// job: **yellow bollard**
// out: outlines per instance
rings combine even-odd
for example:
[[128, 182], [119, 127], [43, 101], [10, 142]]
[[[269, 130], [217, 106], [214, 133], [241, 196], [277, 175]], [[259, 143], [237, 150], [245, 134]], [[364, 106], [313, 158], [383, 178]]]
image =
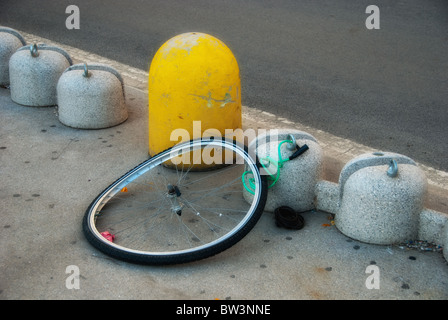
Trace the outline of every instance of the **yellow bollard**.
[[162, 45], [155, 55], [150, 66], [148, 83], [149, 143], [149, 154], [152, 156], [178, 143], [187, 140], [210, 136], [217, 136], [224, 137], [226, 129], [242, 129], [240, 74], [238, 64], [232, 52], [223, 42], [207, 34], [193, 32], [181, 34], [172, 38]]

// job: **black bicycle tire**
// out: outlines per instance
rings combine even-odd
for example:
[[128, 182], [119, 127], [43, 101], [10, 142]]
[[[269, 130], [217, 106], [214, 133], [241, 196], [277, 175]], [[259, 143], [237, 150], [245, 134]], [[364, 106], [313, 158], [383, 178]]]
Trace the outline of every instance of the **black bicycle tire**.
[[[186, 263], [205, 259], [216, 255], [232, 247], [246, 236], [254, 227], [263, 213], [267, 198], [267, 181], [266, 176], [260, 175], [261, 181], [261, 187], [260, 198], [257, 206], [252, 215], [244, 225], [234, 234], [230, 237], [212, 246], [197, 251], [180, 254], [166, 255], [144, 255], [126, 251], [107, 245], [107, 243], [98, 239], [90, 228], [89, 223], [91, 209], [104, 194], [118, 182], [135, 171], [153, 158], [163, 153], [169, 152], [172, 148], [171, 147], [144, 161], [118, 178], [106, 188], [91, 202], [86, 211], [82, 223], [82, 227], [84, 235], [88, 242], [96, 249], [109, 256], [122, 261], [138, 264], [153, 265], [169, 265]], [[261, 168], [258, 159], [254, 159], [257, 168]], [[245, 145], [243, 148], [248, 155], [247, 147]], [[192, 142], [197, 140], [191, 140], [190, 143]]]

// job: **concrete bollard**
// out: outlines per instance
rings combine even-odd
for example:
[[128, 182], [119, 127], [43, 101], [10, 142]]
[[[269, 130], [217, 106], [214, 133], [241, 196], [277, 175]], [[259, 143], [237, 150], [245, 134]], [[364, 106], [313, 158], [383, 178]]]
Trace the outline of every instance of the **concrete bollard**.
[[360, 155], [347, 163], [341, 172], [339, 181], [340, 193], [340, 205], [335, 216], [335, 225], [342, 233], [354, 239], [368, 243], [386, 245], [417, 239], [418, 234], [420, 214], [423, 209], [427, 185], [426, 178], [422, 170], [418, 168], [413, 160], [405, 156], [392, 153], [378, 153]]
[[448, 262], [448, 223], [445, 223], [445, 225], [442, 232], [442, 238], [443, 242], [442, 243], [443, 251], [443, 255], [446, 261]]
[[70, 56], [63, 50], [57, 47], [49, 46], [43, 44], [21, 47], [11, 56], [9, 64], [10, 79], [11, 97], [13, 101], [19, 104], [27, 106], [51, 106], [57, 104], [57, 97], [56, 88], [59, 78], [62, 74], [72, 63]]
[[[152, 156], [178, 143], [207, 136], [224, 137], [227, 130], [242, 129], [242, 118], [240, 77], [238, 64], [231, 50], [221, 41], [212, 36], [202, 33], [192, 32], [178, 35], [170, 39], [159, 48], [152, 61], [149, 72], [148, 85], [148, 115], [149, 153]], [[200, 123], [200, 129], [195, 131], [194, 122]], [[206, 131], [214, 131], [207, 135]]]
[[124, 85], [121, 75], [116, 70], [109, 66], [101, 64], [78, 64], [67, 68], [60, 78], [57, 85], [58, 109], [58, 115], [60, 122], [67, 126], [82, 129], [98, 129], [110, 127], [117, 125], [125, 121], [128, 117], [127, 107], [125, 102]]
[[443, 230], [445, 225], [448, 224], [448, 215], [437, 211], [425, 208], [420, 214], [418, 240], [423, 240], [443, 246]]
[[9, 71], [9, 61], [12, 55], [21, 47], [26, 45], [26, 42], [19, 32], [13, 29], [5, 27], [0, 27], [0, 85], [8, 86], [10, 82]]
[[[281, 158], [286, 159], [292, 155], [295, 151], [288, 148], [288, 143], [281, 143], [285, 140], [290, 140], [290, 135], [294, 138], [296, 143], [300, 146], [308, 146], [307, 151], [294, 159], [284, 162], [281, 167], [279, 177], [276, 183], [269, 188], [265, 211], [272, 212], [277, 208], [281, 206], [288, 206], [298, 212], [308, 211], [314, 209], [315, 187], [320, 178], [322, 163], [322, 150], [315, 138], [311, 135], [302, 131], [286, 129], [273, 130], [268, 134], [262, 134], [249, 144], [249, 152], [254, 152], [261, 163], [265, 157], [269, 157], [276, 162], [279, 161], [279, 145], [281, 144], [280, 149]], [[273, 173], [277, 171], [275, 165], [270, 164], [266, 169]], [[245, 199], [250, 199], [251, 195], [245, 188], [244, 195]], [[261, 171], [262, 174], [267, 174], [263, 169]]]

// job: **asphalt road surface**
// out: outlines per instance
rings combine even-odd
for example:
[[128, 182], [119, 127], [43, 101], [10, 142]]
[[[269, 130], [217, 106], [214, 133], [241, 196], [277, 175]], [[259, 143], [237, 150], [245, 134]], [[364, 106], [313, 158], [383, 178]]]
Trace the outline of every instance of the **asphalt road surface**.
[[[243, 104], [270, 112], [328, 132], [381, 150], [401, 153], [439, 170], [448, 171], [448, 2], [444, 0], [367, 1], [363, 0], [243, 1], [232, 0], [220, 1], [179, 0], [175, 1], [156, 0], [152, 1], [84, 0], [57, 1], [0, 0], [0, 24], [98, 54], [147, 71], [152, 58], [158, 48], [171, 37], [189, 31], [205, 32], [218, 37], [229, 46], [237, 58], [241, 71]], [[77, 5], [80, 10], [80, 30], [68, 30], [64, 24], [68, 16], [65, 12], [67, 5]], [[370, 14], [366, 13], [366, 6], [376, 4], [380, 10], [380, 29], [367, 30], [365, 23]]]

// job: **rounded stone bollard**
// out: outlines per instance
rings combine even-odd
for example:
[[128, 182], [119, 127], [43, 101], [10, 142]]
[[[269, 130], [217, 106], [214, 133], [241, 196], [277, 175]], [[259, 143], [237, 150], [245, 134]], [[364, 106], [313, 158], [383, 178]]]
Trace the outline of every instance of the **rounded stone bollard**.
[[73, 64], [69, 55], [63, 49], [43, 44], [35, 45], [25, 46], [20, 48], [11, 56], [9, 64], [10, 78], [11, 99], [16, 103], [27, 106], [52, 106], [57, 104], [57, 95], [56, 88], [59, 78], [66, 69]]
[[124, 84], [121, 75], [113, 68], [109, 66], [101, 64], [78, 64], [70, 67], [62, 74], [57, 84], [58, 106], [58, 115], [60, 122], [67, 126], [82, 129], [98, 129], [110, 127], [117, 125], [125, 121], [128, 117], [128, 113], [125, 101], [124, 88]]
[[[322, 150], [316, 139], [308, 133], [296, 130], [286, 129], [272, 130], [267, 134], [261, 134], [249, 144], [248, 149], [254, 158], [256, 156], [260, 163], [265, 164], [260, 169], [260, 173], [268, 176], [272, 175], [272, 178], [268, 178], [269, 190], [265, 207], [265, 211], [270, 212], [274, 212], [278, 208], [282, 206], [287, 206], [298, 212], [302, 212], [311, 210], [315, 208], [315, 187], [321, 176], [322, 158]], [[296, 145], [302, 148], [303, 153], [291, 160], [284, 162], [280, 165], [278, 179], [276, 181], [277, 166], [275, 163], [279, 161], [279, 148], [280, 150], [281, 159], [286, 159], [293, 155], [297, 150], [296, 146], [284, 141], [295, 141]], [[243, 194], [246, 199], [250, 199], [251, 194], [246, 186]], [[266, 160], [271, 158], [273, 161]]]
[[448, 262], [448, 221], [443, 228], [442, 231], [442, 239], [443, 255], [446, 261]]
[[[178, 35], [170, 39], [159, 48], [151, 63], [148, 80], [148, 114], [149, 154], [152, 156], [178, 143], [207, 136], [224, 137], [226, 130], [242, 129], [241, 91], [239, 67], [236, 59], [230, 49], [220, 40], [210, 35], [197, 32], [191, 32]], [[214, 134], [206, 134], [212, 130]]]
[[26, 42], [19, 32], [13, 29], [5, 27], [0, 26], [0, 85], [6, 86], [10, 84], [9, 69], [9, 61], [12, 55], [21, 47], [26, 45]]
[[347, 163], [342, 170], [339, 178], [340, 198], [340, 205], [335, 216], [335, 225], [341, 232], [351, 238], [368, 243], [384, 245], [394, 244], [416, 239], [418, 235], [419, 217], [423, 209], [427, 185], [426, 177], [413, 160], [403, 155], [392, 153], [375, 152], [359, 156]]

